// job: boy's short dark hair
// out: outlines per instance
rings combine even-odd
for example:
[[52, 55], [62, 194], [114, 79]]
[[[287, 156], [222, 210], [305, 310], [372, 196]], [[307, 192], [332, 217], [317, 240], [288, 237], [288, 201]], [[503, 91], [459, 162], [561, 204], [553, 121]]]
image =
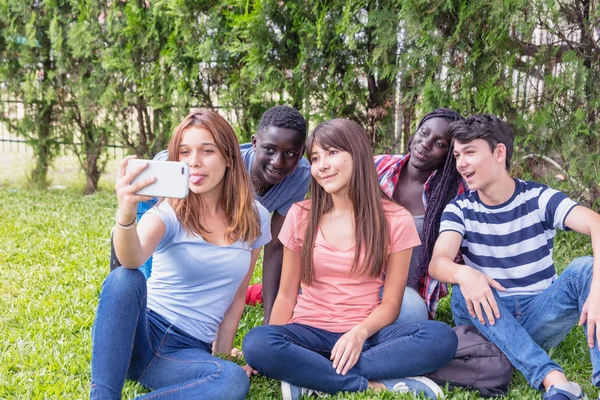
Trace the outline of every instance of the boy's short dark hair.
[[452, 138], [462, 143], [468, 143], [476, 139], [481, 139], [485, 140], [493, 151], [500, 142], [506, 146], [506, 169], [510, 170], [510, 162], [512, 157], [514, 144], [514, 132], [510, 125], [496, 116], [489, 114], [479, 114], [451, 123], [448, 128]]
[[283, 105], [277, 105], [267, 110], [262, 116], [260, 120], [257, 132], [265, 131], [271, 127], [290, 129], [295, 131], [302, 135], [303, 141], [306, 139], [307, 131], [307, 127], [306, 120], [299, 111], [291, 107]]

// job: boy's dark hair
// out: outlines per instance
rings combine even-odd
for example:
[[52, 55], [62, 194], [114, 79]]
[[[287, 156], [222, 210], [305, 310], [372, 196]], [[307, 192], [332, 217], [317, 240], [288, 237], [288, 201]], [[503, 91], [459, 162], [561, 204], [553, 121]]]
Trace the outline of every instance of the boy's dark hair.
[[305, 141], [307, 133], [307, 127], [306, 120], [299, 111], [291, 107], [283, 105], [277, 105], [267, 110], [262, 116], [260, 120], [257, 132], [265, 131], [271, 127], [290, 129], [295, 131], [302, 135], [303, 141]]
[[453, 140], [457, 140], [461, 143], [468, 143], [476, 139], [481, 139], [485, 140], [493, 151], [499, 143], [505, 144], [506, 150], [506, 158], [505, 162], [507, 171], [510, 169], [510, 162], [513, 154], [514, 132], [508, 123], [505, 122], [496, 116], [489, 114], [477, 114], [469, 117], [463, 120], [452, 123], [449, 127], [449, 131]]

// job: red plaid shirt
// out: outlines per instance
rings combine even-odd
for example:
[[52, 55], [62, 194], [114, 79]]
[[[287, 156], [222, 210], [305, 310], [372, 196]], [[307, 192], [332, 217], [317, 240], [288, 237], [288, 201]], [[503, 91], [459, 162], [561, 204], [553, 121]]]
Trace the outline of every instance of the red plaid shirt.
[[[410, 154], [404, 155], [382, 155], [374, 157], [375, 164], [377, 171], [380, 186], [388, 197], [392, 198], [393, 194], [398, 182], [401, 170], [410, 158]], [[425, 300], [428, 311], [433, 319], [440, 299], [448, 294], [448, 288], [446, 284], [441, 283], [430, 276], [428, 270], [425, 275], [421, 278], [419, 288], [419, 293]], [[424, 185], [423, 196], [423, 204], [426, 209], [431, 192], [430, 182], [437, 171], [434, 171], [429, 177]], [[458, 195], [462, 194], [465, 190], [465, 184], [461, 181], [457, 194]], [[461, 258], [459, 253], [456, 258]]]

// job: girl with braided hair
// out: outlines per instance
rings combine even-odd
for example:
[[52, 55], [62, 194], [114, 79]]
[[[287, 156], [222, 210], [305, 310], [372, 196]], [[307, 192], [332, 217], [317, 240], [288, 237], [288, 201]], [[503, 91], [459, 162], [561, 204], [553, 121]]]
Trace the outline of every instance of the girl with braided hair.
[[406, 289], [402, 303], [401, 313], [396, 323], [406, 323], [434, 317], [439, 299], [447, 294], [447, 287], [429, 276], [428, 267], [435, 241], [438, 235], [441, 214], [446, 204], [456, 196], [464, 191], [466, 186], [457, 171], [451, 147], [452, 143], [448, 128], [451, 122], [464, 119], [461, 115], [451, 109], [439, 108], [425, 115], [417, 126], [417, 130], [409, 142], [407, 155], [382, 155], [374, 157], [380, 185], [387, 196], [404, 207], [413, 215], [422, 244], [413, 250]]

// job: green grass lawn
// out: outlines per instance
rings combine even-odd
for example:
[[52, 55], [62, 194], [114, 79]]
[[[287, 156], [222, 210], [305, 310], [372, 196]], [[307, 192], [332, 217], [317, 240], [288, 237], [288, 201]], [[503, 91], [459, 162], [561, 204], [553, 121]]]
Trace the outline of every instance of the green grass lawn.
[[[114, 222], [116, 199], [110, 190], [105, 189], [93, 196], [82, 197], [80, 189], [28, 191], [12, 184], [0, 184], [0, 201], [2, 213], [0, 226], [0, 399], [87, 398], [90, 376], [91, 329], [101, 283], [108, 273], [109, 245], [109, 234]], [[591, 367], [582, 329], [577, 327], [559, 347], [551, 352], [554, 359], [566, 368], [569, 378], [580, 382], [591, 398], [597, 391], [590, 385]], [[559, 268], [563, 269], [571, 258], [592, 253], [588, 238], [569, 233], [560, 233], [556, 241], [555, 259]], [[281, 398], [278, 382], [262, 377], [254, 377], [252, 383], [249, 399], [264, 399]], [[530, 389], [520, 373], [515, 372], [508, 397], [513, 399], [541, 398], [539, 392]], [[240, 345], [243, 334], [262, 320], [262, 307], [248, 307], [243, 315], [235, 345]], [[339, 394], [332, 399], [392, 399], [403, 397], [389, 393]], [[146, 392], [141, 386], [128, 382], [124, 392], [124, 398], [131, 398]], [[451, 320], [448, 302], [443, 301], [440, 308], [439, 318], [447, 322]], [[477, 399], [476, 393], [461, 391], [449, 395], [453, 399]], [[253, 281], [259, 281], [261, 268], [257, 268]]]

